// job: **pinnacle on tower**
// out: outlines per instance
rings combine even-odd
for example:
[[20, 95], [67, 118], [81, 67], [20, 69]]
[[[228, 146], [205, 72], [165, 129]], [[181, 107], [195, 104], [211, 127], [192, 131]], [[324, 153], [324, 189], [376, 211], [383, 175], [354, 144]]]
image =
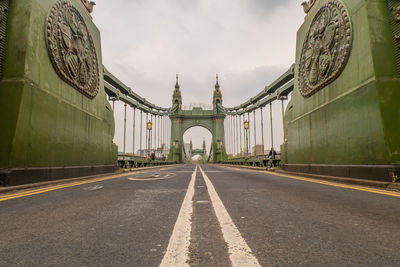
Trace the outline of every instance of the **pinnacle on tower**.
[[173, 94], [172, 105], [173, 105], [177, 104], [179, 109], [181, 109], [182, 103], [182, 98], [180, 90], [179, 81], [179, 77], [177, 73], [176, 76], [176, 80], [175, 89]]
[[216, 80], [215, 89], [218, 90], [220, 88], [219, 83], [219, 77], [217, 73], [216, 75]]
[[178, 80], [179, 78], [178, 74], [176, 74], [176, 80], [175, 89], [179, 90], [180, 88]]
[[217, 105], [217, 103], [222, 104], [222, 92], [220, 91], [219, 78], [218, 74], [216, 74], [216, 81], [215, 88], [213, 96], [213, 105], [215, 109]]

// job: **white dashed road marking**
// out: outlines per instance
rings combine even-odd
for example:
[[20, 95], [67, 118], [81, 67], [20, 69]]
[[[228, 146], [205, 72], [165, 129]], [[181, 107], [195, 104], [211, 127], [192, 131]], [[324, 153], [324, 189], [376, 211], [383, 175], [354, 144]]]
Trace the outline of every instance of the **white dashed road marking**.
[[256, 267], [261, 266], [244, 239], [243, 238], [231, 218], [218, 195], [213, 185], [207, 176], [204, 172], [200, 166], [199, 168], [205, 181], [211, 200], [212, 205], [221, 228], [225, 242], [228, 244], [229, 254], [230, 259], [233, 267], [244, 267], [242, 266], [251, 267]]
[[96, 185], [94, 186], [89, 187], [83, 189], [86, 191], [91, 191], [98, 190], [103, 188], [103, 186], [99, 185]]
[[191, 232], [191, 225], [193, 210], [193, 201], [195, 186], [194, 188], [197, 171], [197, 164], [193, 173], [184, 199], [181, 208], [168, 245], [167, 250], [161, 263], [159, 267], [169, 267], [173, 266], [176, 267], [189, 266], [188, 262], [189, 258], [189, 251]]
[[149, 181], [162, 180], [175, 177], [175, 173], [169, 173], [162, 176], [158, 174], [157, 175], [145, 176], [136, 176], [128, 178], [127, 179], [131, 181]]

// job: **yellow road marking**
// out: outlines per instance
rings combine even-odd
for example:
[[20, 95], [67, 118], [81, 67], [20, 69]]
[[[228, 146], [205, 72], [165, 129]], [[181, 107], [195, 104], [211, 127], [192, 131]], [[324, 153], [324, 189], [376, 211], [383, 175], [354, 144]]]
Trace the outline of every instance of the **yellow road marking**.
[[[43, 188], [26, 191], [2, 196], [0, 196], [0, 202], [8, 200], [27, 196], [39, 194], [64, 188], [72, 187], [81, 185], [86, 184], [94, 183], [103, 181], [108, 180], [134, 175], [148, 171], [154, 170], [152, 169], [148, 169], [150, 170], [145, 170], [133, 173], [127, 174], [129, 173], [126, 173], [115, 175], [99, 178], [95, 178], [88, 180], [59, 185], [51, 186]], [[160, 170], [165, 170], [166, 168], [162, 169], [157, 169]]]
[[225, 167], [228, 168], [233, 168], [239, 170], [245, 170], [257, 172], [263, 172], [268, 174], [285, 178], [293, 179], [298, 180], [310, 182], [320, 184], [336, 187], [350, 189], [361, 191], [369, 192], [379, 194], [397, 197], [400, 197], [400, 193], [372, 188], [360, 186], [355, 186], [351, 185], [332, 182], [327, 181], [319, 180], [316, 178], [308, 178], [300, 176], [296, 176], [287, 174], [282, 174], [274, 172], [260, 170], [260, 171], [256, 170], [240, 168], [239, 169], [234, 167]]

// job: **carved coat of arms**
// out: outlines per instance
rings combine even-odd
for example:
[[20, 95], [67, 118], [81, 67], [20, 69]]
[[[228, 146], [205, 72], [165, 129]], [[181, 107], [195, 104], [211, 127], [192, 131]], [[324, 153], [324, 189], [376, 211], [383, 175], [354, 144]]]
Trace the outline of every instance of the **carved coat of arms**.
[[52, 7], [47, 19], [46, 31], [47, 45], [50, 58], [54, 67], [60, 78], [89, 98], [93, 98], [97, 95], [99, 88], [99, 69], [96, 51], [92, 38], [85, 22], [78, 10], [74, 7], [70, 1], [66, 0], [59, 0]]
[[350, 54], [352, 43], [352, 28], [351, 21], [346, 8], [339, 0], [330, 0], [320, 8], [314, 18], [306, 35], [301, 54], [299, 68], [299, 86], [300, 92], [305, 98], [313, 94], [335, 80], [342, 72], [348, 60]]

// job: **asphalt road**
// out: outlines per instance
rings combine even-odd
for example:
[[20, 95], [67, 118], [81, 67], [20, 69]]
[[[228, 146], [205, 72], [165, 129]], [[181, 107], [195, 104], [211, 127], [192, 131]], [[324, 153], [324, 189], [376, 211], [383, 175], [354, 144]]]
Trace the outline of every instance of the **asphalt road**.
[[178, 165], [171, 167], [143, 171], [103, 180], [96, 180], [22, 191], [0, 196], [0, 266], [193, 266], [400, 266], [400, 194], [382, 192], [368, 188], [289, 178], [256, 171], [208, 165]]

